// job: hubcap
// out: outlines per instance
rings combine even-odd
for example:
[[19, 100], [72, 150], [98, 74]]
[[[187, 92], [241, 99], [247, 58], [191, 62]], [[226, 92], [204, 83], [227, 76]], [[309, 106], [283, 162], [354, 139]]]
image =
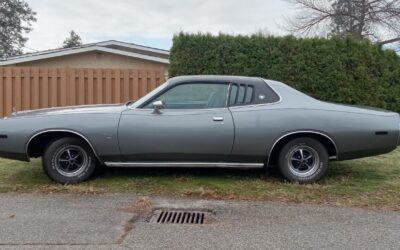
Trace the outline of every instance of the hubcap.
[[56, 170], [62, 175], [68, 177], [72, 177], [79, 176], [83, 172], [84, 172], [87, 167], [88, 163], [88, 157], [85, 151], [80, 146], [70, 145], [72, 146], [67, 146], [58, 151], [55, 157], [55, 162]]
[[320, 162], [319, 156], [316, 150], [310, 147], [305, 145], [294, 147], [289, 154], [288, 162], [290, 171], [295, 175], [299, 177], [306, 177], [310, 176], [315, 173], [318, 169]]

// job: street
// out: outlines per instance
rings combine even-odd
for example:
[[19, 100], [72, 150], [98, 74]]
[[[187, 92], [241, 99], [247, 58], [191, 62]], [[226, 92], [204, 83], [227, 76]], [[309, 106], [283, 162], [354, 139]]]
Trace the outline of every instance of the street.
[[[397, 249], [400, 244], [400, 213], [386, 210], [375, 211], [364, 209], [295, 204], [286, 204], [267, 202], [217, 201], [150, 197], [151, 207], [142, 211], [131, 209], [141, 197], [125, 194], [85, 195], [70, 195], [52, 194], [48, 195], [30, 194], [16, 194], [11, 193], [0, 195], [0, 249], [180, 249], [345, 249]], [[156, 208], [168, 208], [212, 211], [215, 221], [201, 225], [186, 225], [149, 223], [149, 214]]]

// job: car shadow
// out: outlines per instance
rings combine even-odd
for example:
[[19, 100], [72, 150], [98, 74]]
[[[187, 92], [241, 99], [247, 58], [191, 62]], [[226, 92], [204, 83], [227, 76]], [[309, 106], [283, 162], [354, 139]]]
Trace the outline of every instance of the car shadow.
[[100, 176], [105, 177], [114, 177], [118, 176], [133, 177], [137, 176], [146, 177], [191, 177], [224, 177], [228, 176], [233, 178], [237, 177], [238, 178], [248, 177], [261, 178], [265, 177], [280, 178], [280, 174], [276, 167], [271, 167], [259, 169], [257, 168], [251, 169], [229, 168], [201, 168], [179, 167], [170, 167], [166, 168], [160, 167], [151, 167], [129, 168], [117, 167], [109, 168], [105, 167], [99, 174]]

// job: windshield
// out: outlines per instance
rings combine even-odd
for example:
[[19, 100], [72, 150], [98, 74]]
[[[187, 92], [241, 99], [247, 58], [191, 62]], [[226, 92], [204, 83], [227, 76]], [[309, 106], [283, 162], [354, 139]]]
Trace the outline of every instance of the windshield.
[[144, 96], [130, 105], [131, 108], [136, 108], [143, 104], [144, 103], [149, 99], [155, 94], [164, 89], [168, 85], [168, 81], [167, 81]]

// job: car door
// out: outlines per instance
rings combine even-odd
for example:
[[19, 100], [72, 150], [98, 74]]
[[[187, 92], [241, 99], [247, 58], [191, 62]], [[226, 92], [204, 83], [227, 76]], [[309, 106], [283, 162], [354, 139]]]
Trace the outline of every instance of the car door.
[[[142, 107], [124, 111], [121, 117], [119, 128], [119, 143], [123, 160], [128, 162], [145, 161], [204, 161], [208, 162], [223, 161], [228, 159], [232, 150], [234, 135], [234, 128], [232, 116], [227, 107], [227, 95], [229, 87], [229, 83], [191, 82], [171, 86], [153, 98]], [[163, 101], [163, 108], [159, 111], [155, 112], [153, 105], [154, 101]]]
[[230, 161], [235, 162], [241, 161], [244, 162], [265, 162], [265, 158], [276, 139], [276, 136], [280, 136], [279, 132], [286, 126], [286, 122], [281, 120], [281, 113], [285, 111], [284, 109], [276, 109], [275, 104], [280, 103], [280, 96], [275, 93], [262, 79], [256, 79], [252, 81], [233, 84], [230, 89], [229, 108], [234, 120], [235, 126], [235, 141], [231, 156]]

